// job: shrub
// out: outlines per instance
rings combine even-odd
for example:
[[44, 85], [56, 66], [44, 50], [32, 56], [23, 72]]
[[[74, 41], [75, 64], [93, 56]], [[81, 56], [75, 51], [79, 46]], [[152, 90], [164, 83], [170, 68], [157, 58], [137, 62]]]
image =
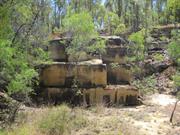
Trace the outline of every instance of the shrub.
[[110, 65], [112, 69], [118, 68], [120, 65], [117, 63], [111, 63]]
[[81, 128], [84, 128], [82, 127], [86, 126], [86, 119], [79, 113], [80, 114], [76, 113], [75, 112], [73, 116], [72, 110], [65, 105], [62, 105], [58, 107], [50, 110], [49, 111], [43, 118], [39, 123], [39, 127], [42, 133], [44, 133], [48, 135], [58, 135], [69, 134], [74, 130]]
[[156, 88], [157, 81], [154, 75], [151, 76], [147, 77], [146, 77], [141, 80], [135, 80], [131, 83], [134, 85], [140, 90], [140, 94], [143, 95], [147, 94], [151, 94], [155, 92]]
[[177, 74], [173, 76], [173, 80], [176, 87], [180, 87], [180, 73], [177, 73]]
[[0, 85], [4, 88], [2, 89], [7, 89], [8, 93], [11, 94], [18, 92], [28, 93], [29, 92], [32, 90], [33, 82], [32, 80], [38, 76], [38, 74], [36, 70], [35, 72], [34, 66], [39, 62], [43, 60], [47, 60], [48, 58], [47, 54], [42, 49], [38, 48], [39, 49], [34, 49], [33, 53], [37, 53], [36, 58], [35, 57], [30, 55], [25, 52], [25, 50], [21, 50], [20, 48], [16, 47], [11, 47], [11, 43], [7, 40], [4, 40], [0, 39], [0, 60], [1, 58], [0, 65]]
[[153, 57], [155, 61], [159, 61], [160, 62], [164, 60], [164, 56], [161, 54], [154, 54]]
[[118, 35], [124, 32], [125, 32], [126, 28], [125, 24], [119, 24], [115, 30], [114, 33], [116, 35]]
[[132, 50], [133, 55], [136, 57], [136, 61], [139, 61], [144, 59], [144, 29], [142, 29], [142, 30], [135, 33], [132, 33], [129, 37], [128, 39], [134, 43], [136, 44], [132, 45], [131, 45], [129, 49]]
[[82, 53], [89, 54], [96, 53], [100, 53], [100, 54], [105, 52], [105, 42], [102, 41], [104, 40], [97, 40], [93, 42], [92, 43], [93, 39], [97, 39], [98, 37], [98, 33], [95, 29], [95, 24], [94, 26], [93, 20], [90, 14], [86, 12], [84, 12], [77, 14], [67, 15], [65, 19], [64, 20], [64, 25], [65, 25], [64, 29], [68, 32], [69, 32], [72, 37], [72, 41], [70, 46], [68, 46], [66, 50], [68, 54], [73, 61], [79, 61], [80, 57]]
[[118, 23], [119, 25], [121, 21], [120, 20], [117, 14], [113, 12], [108, 11], [105, 16], [104, 19], [104, 24], [106, 29], [108, 30], [109, 34], [114, 34], [116, 29], [118, 25]]
[[168, 51], [172, 59], [179, 64], [180, 64], [180, 31], [172, 31], [171, 33], [173, 37], [173, 39], [168, 46]]

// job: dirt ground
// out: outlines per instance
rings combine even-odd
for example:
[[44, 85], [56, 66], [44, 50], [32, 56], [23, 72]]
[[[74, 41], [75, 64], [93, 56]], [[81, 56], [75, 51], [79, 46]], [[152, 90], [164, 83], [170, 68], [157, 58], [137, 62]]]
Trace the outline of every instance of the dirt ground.
[[138, 106], [134, 107], [119, 107], [105, 108], [101, 106], [93, 108], [88, 109], [90, 110], [85, 110], [85, 114], [89, 120], [91, 124], [86, 128], [81, 130], [76, 133], [77, 135], [81, 134], [82, 135], [95, 135], [99, 134], [106, 135], [119, 135], [121, 131], [124, 135], [180, 135], [180, 104], [178, 104], [174, 117], [172, 125], [169, 121], [176, 99], [173, 96], [161, 94], [154, 94], [154, 95], [147, 97], [145, 101], [144, 100], [145, 105]]
[[[175, 97], [169, 95], [161, 94], [155, 94], [145, 98], [144, 105], [137, 106], [131, 107], [130, 106], [126, 107], [125, 106], [111, 107], [108, 108], [101, 105], [96, 105], [98, 106], [88, 108], [78, 107], [72, 109], [71, 112], [75, 114], [79, 113], [87, 119], [87, 123], [85, 127], [81, 128], [71, 131], [71, 135], [180, 135], [180, 102], [178, 105], [174, 115], [173, 124], [169, 122], [172, 110], [176, 101]], [[34, 120], [36, 119], [46, 112], [49, 108], [45, 107], [41, 108], [26, 108], [26, 106], [23, 110], [29, 113], [31, 117], [28, 121]]]

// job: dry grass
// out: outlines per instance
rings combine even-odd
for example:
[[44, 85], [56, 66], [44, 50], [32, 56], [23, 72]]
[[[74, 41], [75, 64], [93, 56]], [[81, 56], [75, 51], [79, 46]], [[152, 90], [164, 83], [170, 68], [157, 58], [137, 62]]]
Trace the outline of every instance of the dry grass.
[[[3, 132], [0, 132], [1, 135], [135, 135], [134, 132], [136, 129], [132, 127], [125, 121], [124, 122], [123, 116], [115, 114], [110, 114], [113, 113], [106, 110], [108, 109], [102, 106], [104, 105], [98, 105], [94, 107], [88, 109], [78, 108], [71, 108], [66, 105], [61, 105], [61, 106], [49, 108], [30, 109], [26, 108], [23, 112], [19, 113], [19, 115], [15, 124], [10, 128]], [[136, 134], [139, 135], [141, 134]]]
[[135, 107], [124, 107], [112, 108], [114, 107], [107, 108], [102, 105], [98, 105], [93, 107], [87, 108], [78, 107], [74, 108], [71, 108], [66, 105], [56, 106], [57, 107], [31, 108], [25, 108], [21, 113], [20, 112], [15, 124], [10, 128], [5, 130], [4, 132], [0, 131], [0, 135], [152, 135], [150, 134], [157, 135], [165, 135], [167, 134], [172, 135], [176, 133], [180, 130], [180, 125], [178, 125], [180, 113], [179, 112], [179, 105], [174, 118], [174, 122], [177, 125], [171, 125], [169, 122], [169, 118], [173, 105], [166, 106], [154, 105], [156, 104], [149, 106], [144, 105]]

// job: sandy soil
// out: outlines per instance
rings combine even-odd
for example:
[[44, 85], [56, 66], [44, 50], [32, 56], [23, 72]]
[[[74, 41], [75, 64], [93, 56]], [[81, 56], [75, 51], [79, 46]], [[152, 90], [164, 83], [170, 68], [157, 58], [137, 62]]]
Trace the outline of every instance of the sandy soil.
[[[75, 131], [72, 131], [72, 135], [180, 135], [180, 102], [178, 105], [174, 115], [173, 124], [169, 122], [170, 117], [175, 103], [177, 99], [174, 97], [169, 95], [161, 94], [153, 94], [155, 95], [148, 96], [144, 102], [144, 105], [137, 106], [133, 107], [123, 107], [125, 106], [112, 107], [108, 108], [101, 105], [94, 107], [86, 108], [82, 108], [78, 107], [72, 109], [72, 112], [79, 110], [83, 116], [85, 116], [88, 122], [86, 127], [84, 128], [79, 129]], [[47, 111], [47, 107], [43, 108], [30, 108], [24, 109], [28, 112], [33, 112], [33, 114], [38, 114], [43, 113], [46, 109]]]
[[91, 109], [85, 111], [88, 118], [91, 124], [87, 128], [77, 132], [76, 134], [89, 135], [94, 134], [111, 135], [117, 135], [121, 133], [122, 131], [124, 135], [180, 135], [180, 104], [178, 104], [177, 109], [175, 113], [174, 120], [173, 124], [169, 122], [170, 115], [176, 101], [175, 97], [169, 95], [159, 94], [155, 94], [153, 95], [148, 97], [145, 101], [145, 105], [138, 106], [134, 107], [119, 107], [105, 108], [100, 106], [95, 108], [91, 108]]

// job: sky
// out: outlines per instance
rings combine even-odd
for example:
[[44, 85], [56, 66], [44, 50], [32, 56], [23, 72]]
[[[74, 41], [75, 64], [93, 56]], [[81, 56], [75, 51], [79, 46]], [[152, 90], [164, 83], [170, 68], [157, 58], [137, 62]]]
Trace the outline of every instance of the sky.
[[106, 0], [102, 0], [103, 5], [105, 1]]

